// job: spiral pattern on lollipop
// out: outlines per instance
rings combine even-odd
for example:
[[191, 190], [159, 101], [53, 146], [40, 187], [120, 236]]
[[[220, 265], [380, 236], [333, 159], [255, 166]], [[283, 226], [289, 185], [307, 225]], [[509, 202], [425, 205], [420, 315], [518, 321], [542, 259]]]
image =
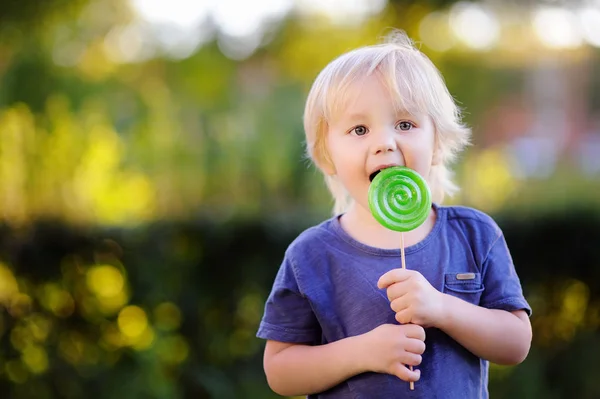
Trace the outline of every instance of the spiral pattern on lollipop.
[[368, 195], [370, 211], [379, 223], [393, 231], [406, 232], [414, 229], [421, 225], [428, 217], [431, 206], [431, 193], [425, 180], [415, 171], [406, 167], [398, 166], [384, 169], [376, 175], [371, 184]]

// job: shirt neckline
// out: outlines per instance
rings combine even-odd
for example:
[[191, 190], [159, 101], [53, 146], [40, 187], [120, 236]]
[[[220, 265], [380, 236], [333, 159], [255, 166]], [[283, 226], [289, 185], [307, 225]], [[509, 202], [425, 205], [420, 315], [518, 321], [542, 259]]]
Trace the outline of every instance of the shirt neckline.
[[[355, 239], [346, 232], [342, 227], [339, 219], [344, 214], [340, 214], [332, 218], [330, 225], [334, 233], [345, 242], [355, 248], [361, 251], [372, 255], [383, 256], [401, 256], [401, 252], [400, 248], [396, 249], [385, 249], [371, 246], [363, 243]], [[447, 216], [445, 207], [440, 206], [435, 203], [431, 203], [436, 213], [436, 220], [432, 229], [424, 239], [413, 245], [405, 247], [405, 254], [407, 255], [419, 251], [429, 244], [438, 235]]]

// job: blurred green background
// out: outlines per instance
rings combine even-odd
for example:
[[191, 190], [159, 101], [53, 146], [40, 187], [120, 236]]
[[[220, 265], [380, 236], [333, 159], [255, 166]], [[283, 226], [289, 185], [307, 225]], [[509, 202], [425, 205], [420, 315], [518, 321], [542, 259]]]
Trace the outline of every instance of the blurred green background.
[[476, 2], [385, 0], [223, 0], [219, 1], [151, 0], [0, 0], [0, 394], [1, 398], [274, 398], [262, 373], [262, 341], [254, 338], [264, 303], [286, 247], [301, 230], [330, 216], [332, 202], [318, 172], [304, 159], [301, 117], [305, 96], [318, 71], [335, 56], [359, 45], [375, 43], [391, 27], [404, 29], [439, 67], [474, 131], [473, 143], [454, 167], [461, 192], [447, 201], [476, 207], [494, 216], [504, 231], [533, 310], [534, 343], [528, 360], [516, 367], [491, 367], [490, 388], [491, 398], [600, 398], [600, 73], [600, 1], [484, 1]]

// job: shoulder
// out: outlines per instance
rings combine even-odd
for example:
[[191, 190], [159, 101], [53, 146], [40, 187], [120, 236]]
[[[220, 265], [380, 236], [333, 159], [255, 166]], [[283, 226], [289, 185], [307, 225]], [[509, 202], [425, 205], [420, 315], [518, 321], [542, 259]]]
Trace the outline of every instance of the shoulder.
[[[455, 250], [459, 248], [463, 248], [465, 254], [472, 254], [472, 258], [480, 265], [484, 264], [493, 249], [496, 248], [503, 252], [508, 253], [503, 233], [501, 229], [493, 218], [484, 212], [473, 208], [462, 206], [451, 206], [442, 208], [445, 213], [445, 228], [448, 245], [452, 246]], [[460, 253], [460, 251], [455, 251], [455, 253]]]
[[289, 245], [285, 252], [283, 263], [281, 268], [285, 269], [286, 273], [293, 277], [297, 283], [299, 290], [304, 293], [310, 291], [312, 282], [319, 278], [322, 274], [326, 272], [329, 256], [326, 254], [337, 253], [341, 252], [333, 249], [340, 246], [340, 239], [336, 231], [335, 218], [331, 218], [320, 223], [307, 228], [298, 235]]
[[441, 206], [438, 208], [445, 213], [445, 218], [449, 228], [460, 231], [471, 235], [486, 236], [496, 238], [502, 235], [502, 231], [494, 219], [489, 215], [482, 211], [466, 206]]

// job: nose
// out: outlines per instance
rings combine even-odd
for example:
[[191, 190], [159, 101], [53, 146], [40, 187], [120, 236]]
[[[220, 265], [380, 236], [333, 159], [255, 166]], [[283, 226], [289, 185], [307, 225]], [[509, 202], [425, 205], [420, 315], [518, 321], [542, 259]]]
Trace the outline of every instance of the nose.
[[396, 141], [394, 132], [383, 131], [376, 135], [374, 135], [375, 139], [373, 145], [373, 154], [380, 154], [389, 152], [393, 152], [398, 150], [398, 145]]

